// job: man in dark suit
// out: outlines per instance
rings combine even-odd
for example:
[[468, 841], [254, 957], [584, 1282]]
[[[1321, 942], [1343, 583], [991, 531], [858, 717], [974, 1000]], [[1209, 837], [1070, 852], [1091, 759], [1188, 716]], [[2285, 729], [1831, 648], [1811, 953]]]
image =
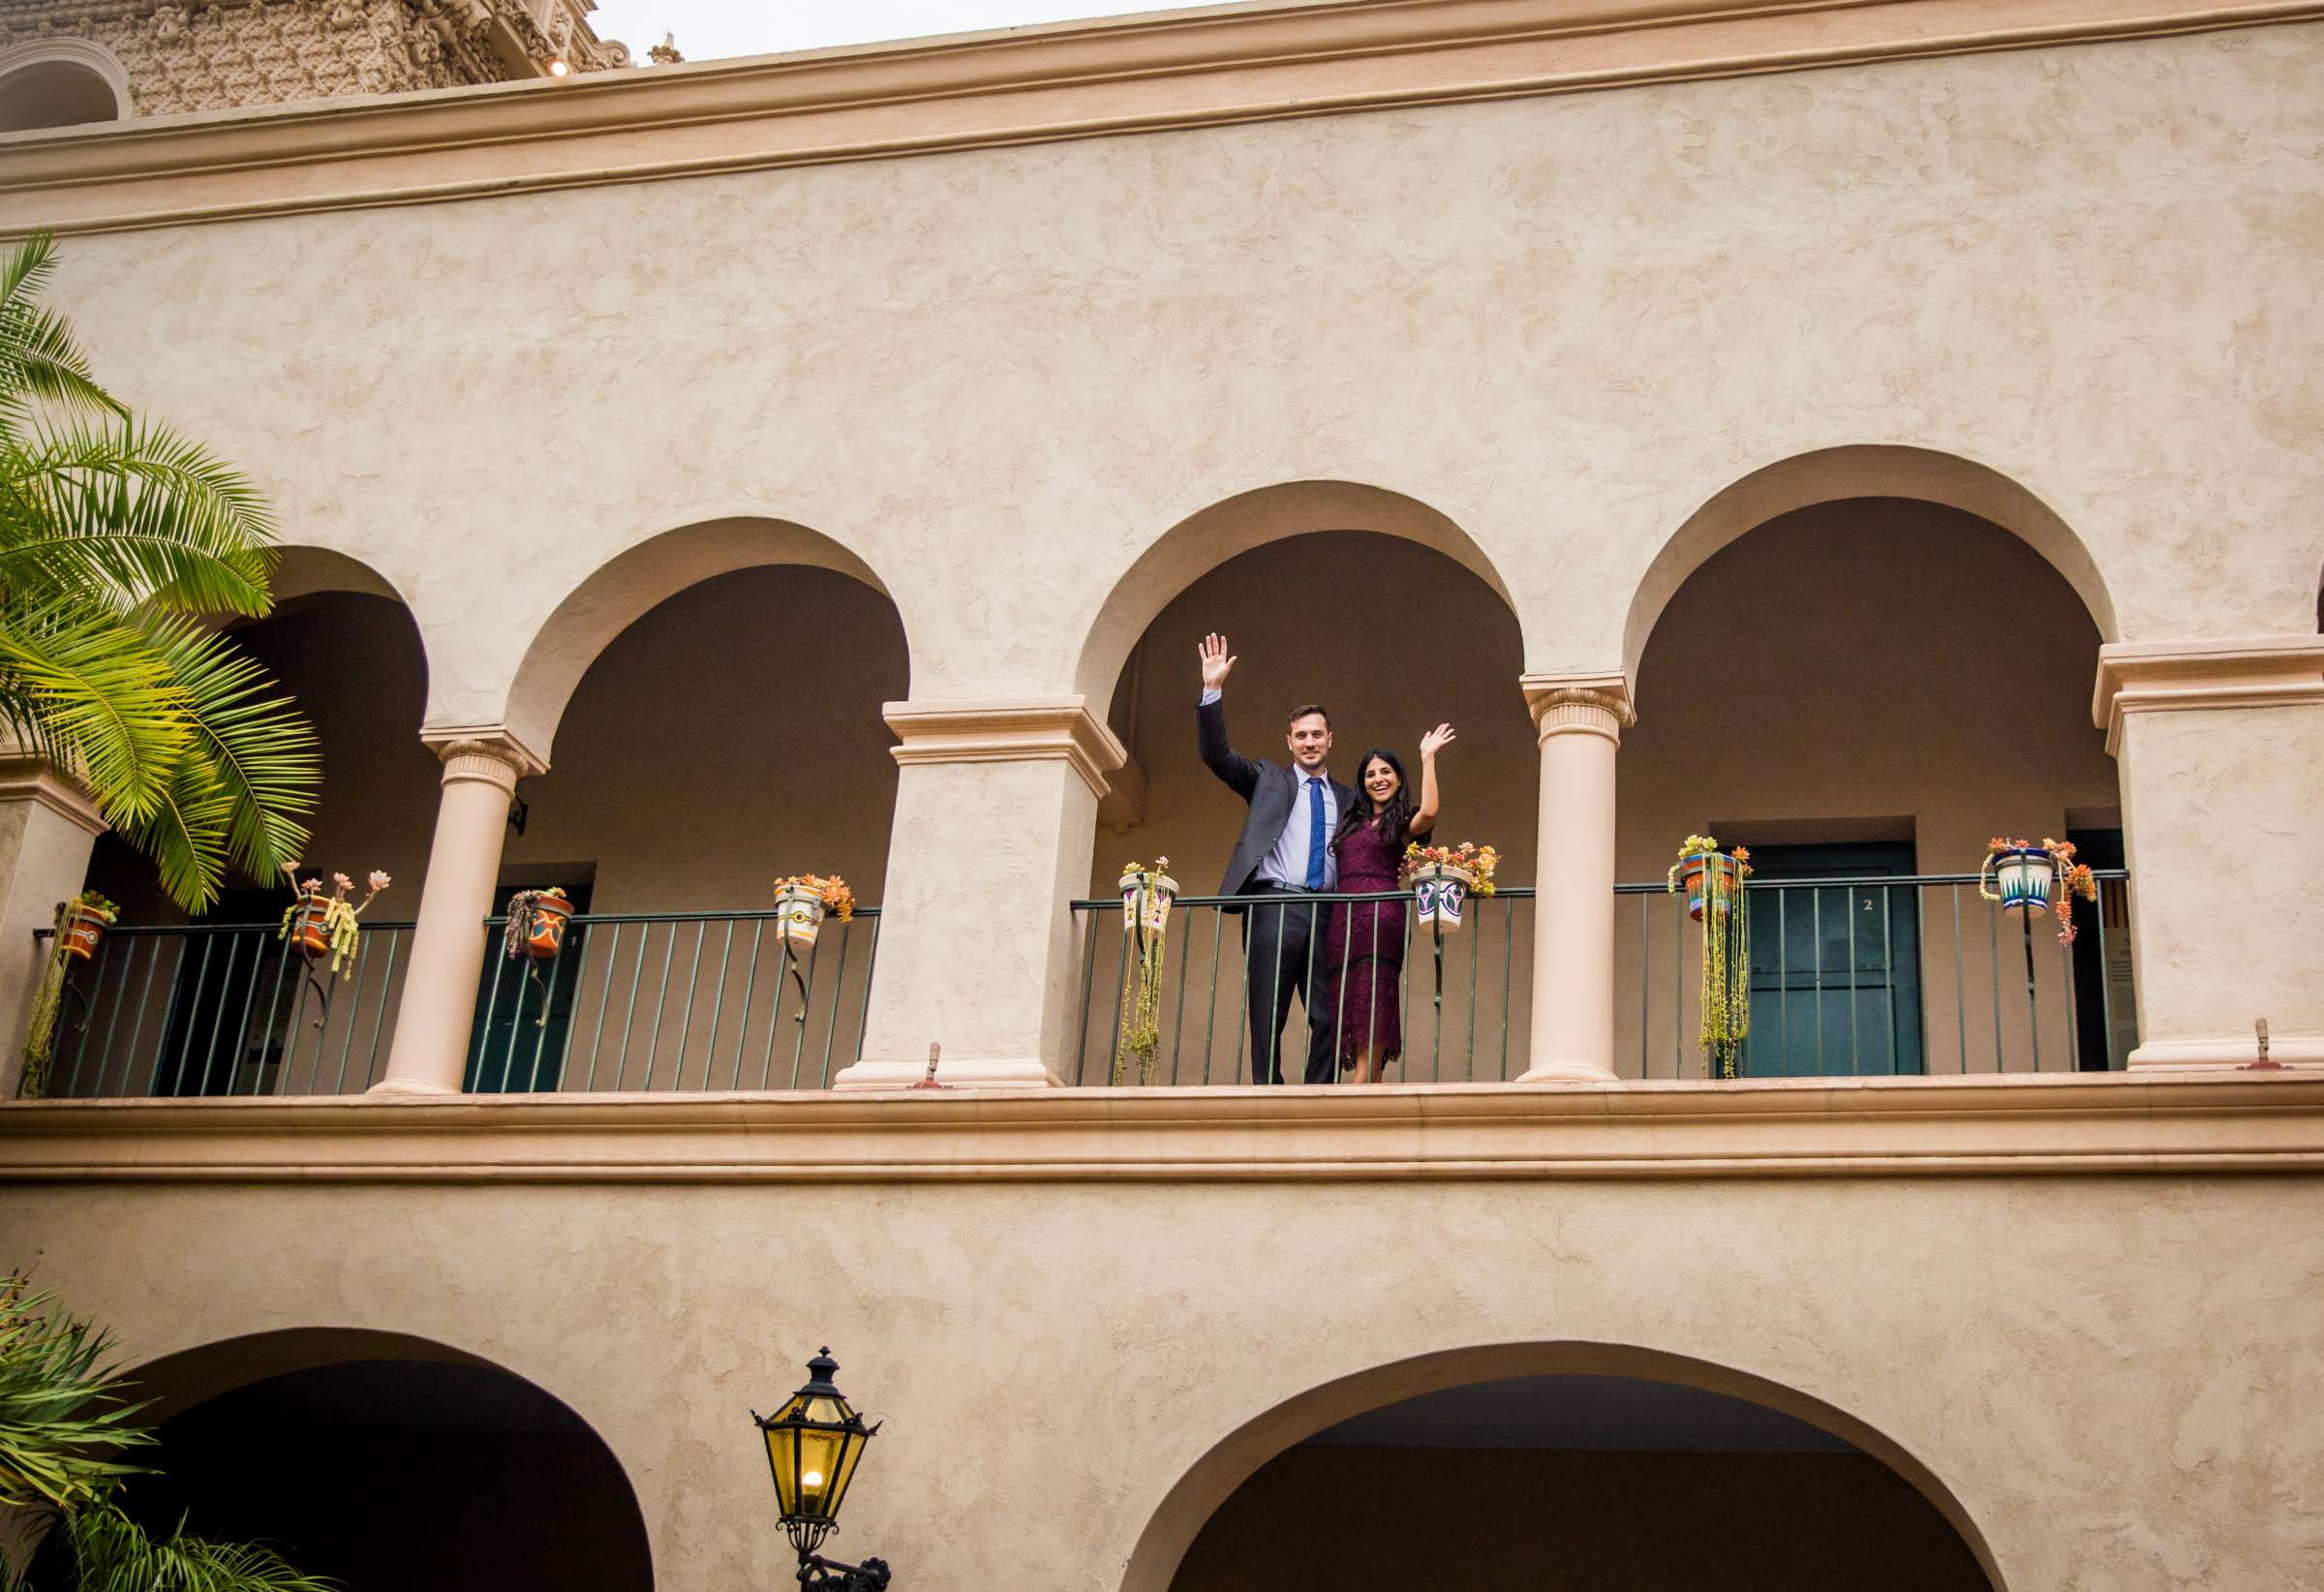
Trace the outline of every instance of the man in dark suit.
[[1329, 971], [1321, 965], [1330, 906], [1300, 899], [1334, 889], [1336, 867], [1330, 843], [1340, 816], [1350, 811], [1355, 793], [1331, 780], [1325, 766], [1332, 742], [1328, 715], [1320, 705], [1304, 705], [1291, 713], [1286, 732], [1290, 767], [1241, 757], [1228, 744], [1222, 688], [1235, 662], [1224, 637], [1213, 633], [1199, 646], [1203, 690], [1198, 711], [1199, 747], [1205, 764], [1250, 806], [1219, 894], [1250, 897], [1243, 925], [1253, 1082], [1264, 1085], [1283, 1083], [1278, 1057], [1284, 1022], [1295, 995], [1306, 1008], [1309, 1035], [1305, 1083], [1330, 1083], [1337, 1077], [1332, 1018], [1325, 994]]

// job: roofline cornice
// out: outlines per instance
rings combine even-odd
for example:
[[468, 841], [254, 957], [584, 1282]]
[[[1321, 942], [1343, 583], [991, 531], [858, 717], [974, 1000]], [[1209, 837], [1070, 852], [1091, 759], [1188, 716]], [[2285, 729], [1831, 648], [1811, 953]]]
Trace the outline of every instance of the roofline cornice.
[[580, 75], [570, 78], [163, 118], [0, 138], [0, 231], [102, 231], [508, 194], [1409, 107], [2309, 20], [2324, 17], [2324, 0], [1330, 0], [1330, 4], [1237, 6], [731, 61]]

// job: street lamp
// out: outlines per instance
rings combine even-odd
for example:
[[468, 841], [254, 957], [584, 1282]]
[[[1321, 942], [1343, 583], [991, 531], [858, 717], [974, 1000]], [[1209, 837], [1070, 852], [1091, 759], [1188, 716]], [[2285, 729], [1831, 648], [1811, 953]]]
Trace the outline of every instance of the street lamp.
[[800, 1558], [798, 1579], [803, 1592], [884, 1592], [890, 1581], [890, 1570], [883, 1560], [869, 1557], [860, 1567], [822, 1559], [815, 1551], [837, 1525], [837, 1516], [869, 1439], [880, 1428], [866, 1424], [830, 1379], [839, 1367], [826, 1345], [807, 1365], [811, 1377], [774, 1416], [751, 1416], [764, 1436], [783, 1526]]

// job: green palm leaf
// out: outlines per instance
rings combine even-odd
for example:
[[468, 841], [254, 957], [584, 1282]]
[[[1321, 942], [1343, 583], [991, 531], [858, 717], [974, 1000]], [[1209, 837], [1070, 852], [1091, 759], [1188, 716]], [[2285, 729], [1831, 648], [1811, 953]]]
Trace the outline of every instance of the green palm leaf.
[[309, 835], [300, 819], [314, 811], [321, 773], [321, 748], [313, 730], [288, 700], [271, 695], [274, 684], [259, 664], [233, 648], [229, 640], [180, 618], [149, 617], [143, 623], [144, 633], [183, 693], [193, 732], [195, 759], [201, 762], [224, 806], [226, 833], [234, 863], [252, 877], [270, 881], [285, 862], [296, 863]]
[[69, 605], [33, 608], [0, 601], [0, 669], [9, 693], [31, 705], [30, 740], [57, 761], [81, 773], [111, 821], [132, 823], [150, 814], [162, 797], [177, 762], [195, 743], [184, 690], [168, 664], [134, 625], [108, 614], [88, 612]]
[[76, 1511], [63, 1521], [75, 1558], [76, 1592], [334, 1592], [337, 1582], [303, 1575], [273, 1549], [256, 1545], [221, 1543], [187, 1535], [182, 1518], [168, 1537], [157, 1539], [116, 1509]]
[[271, 514], [248, 477], [164, 426], [145, 424], [95, 428], [76, 418], [58, 422], [32, 420], [28, 439], [0, 444], [0, 586], [13, 591], [78, 591], [127, 606], [149, 600], [183, 611], [261, 615], [271, 606], [266, 587], [273, 533]]
[[72, 1510], [102, 1504], [120, 1479], [140, 1469], [107, 1457], [116, 1450], [155, 1441], [148, 1431], [127, 1423], [139, 1407], [121, 1402], [117, 1394], [125, 1385], [106, 1362], [111, 1339], [87, 1322], [68, 1318], [55, 1311], [53, 1295], [28, 1293], [22, 1276], [0, 1278], [0, 1508]]
[[53, 237], [44, 233], [22, 240], [0, 265], [0, 414], [21, 412], [27, 398], [41, 399], [67, 407], [106, 412], [126, 417], [128, 412], [98, 385], [64, 319], [31, 302], [54, 272]]

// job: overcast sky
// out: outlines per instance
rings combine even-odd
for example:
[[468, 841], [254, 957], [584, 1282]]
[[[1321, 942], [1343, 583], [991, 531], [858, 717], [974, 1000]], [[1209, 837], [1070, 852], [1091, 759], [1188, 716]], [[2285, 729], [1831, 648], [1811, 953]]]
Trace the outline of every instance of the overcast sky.
[[647, 49], [670, 32], [688, 62], [737, 56], [1170, 9], [1201, 0], [1176, 0], [1176, 6], [1147, 4], [1138, 0], [601, 0], [589, 19], [597, 37], [625, 42], [642, 64]]

